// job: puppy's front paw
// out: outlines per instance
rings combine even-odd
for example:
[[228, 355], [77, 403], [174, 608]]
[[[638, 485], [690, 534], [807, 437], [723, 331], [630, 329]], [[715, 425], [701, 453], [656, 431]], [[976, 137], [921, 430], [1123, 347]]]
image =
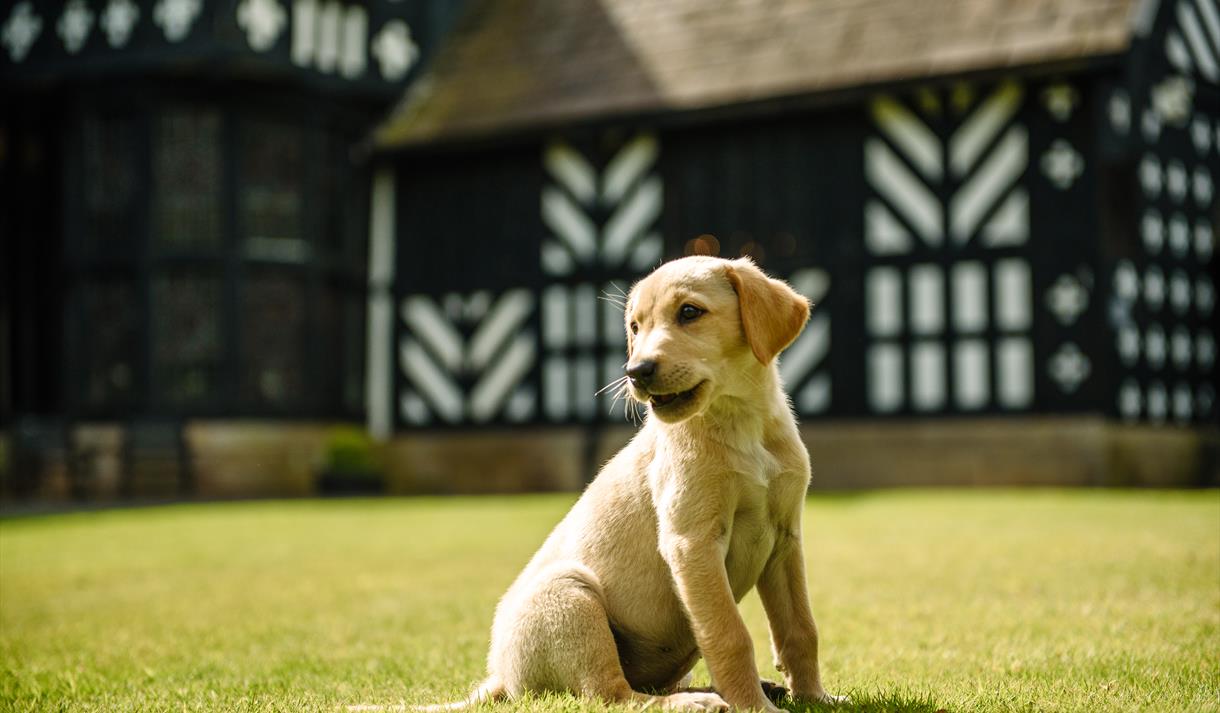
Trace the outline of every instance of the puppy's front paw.
[[795, 695], [795, 698], [802, 702], [815, 703], [826, 705], [841, 705], [850, 703], [850, 697], [845, 695], [838, 696], [832, 695], [823, 690], [819, 690], [812, 693]]
[[684, 692], [669, 695], [665, 697], [663, 706], [664, 710], [687, 711], [729, 711], [730, 707], [727, 702], [716, 693], [706, 692]]
[[764, 694], [772, 703], [779, 704], [789, 696], [789, 690], [781, 684], [764, 679], [760, 681], [761, 686]]

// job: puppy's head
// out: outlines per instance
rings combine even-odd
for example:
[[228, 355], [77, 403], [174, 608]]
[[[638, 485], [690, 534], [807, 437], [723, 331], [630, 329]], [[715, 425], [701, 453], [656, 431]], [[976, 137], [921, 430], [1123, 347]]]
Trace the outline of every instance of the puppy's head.
[[629, 390], [634, 399], [649, 406], [653, 414], [662, 422], [675, 423], [702, 412], [715, 398], [726, 394], [745, 398], [758, 389], [757, 377], [750, 377], [758, 364], [767, 365], [799, 335], [809, 315], [809, 302], [783, 282], [768, 277], [749, 259], [728, 260], [696, 255], [666, 263], [636, 284], [630, 293], [626, 309]]

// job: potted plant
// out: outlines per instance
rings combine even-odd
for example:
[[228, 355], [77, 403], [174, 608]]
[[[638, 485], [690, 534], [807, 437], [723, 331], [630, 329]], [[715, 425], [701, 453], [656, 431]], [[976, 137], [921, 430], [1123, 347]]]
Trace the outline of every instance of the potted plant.
[[353, 427], [346, 427], [333, 430], [327, 439], [324, 461], [317, 477], [317, 491], [324, 496], [355, 495], [376, 495], [385, 493], [385, 482], [372, 440], [361, 430]]

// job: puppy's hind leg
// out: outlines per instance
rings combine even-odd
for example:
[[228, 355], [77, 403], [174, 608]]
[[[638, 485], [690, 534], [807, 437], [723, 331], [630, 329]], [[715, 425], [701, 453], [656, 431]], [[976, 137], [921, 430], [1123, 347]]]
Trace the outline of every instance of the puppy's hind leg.
[[600, 582], [591, 570], [575, 561], [551, 564], [535, 578], [532, 590], [519, 600], [520, 604], [500, 613], [507, 616], [508, 631], [496, 631], [495, 635], [508, 635], [493, 644], [493, 667], [501, 676], [511, 697], [527, 691], [564, 691], [585, 697], [661, 710], [708, 711], [726, 711], [730, 708], [718, 694], [703, 692], [679, 692], [666, 695], [648, 695], [634, 691], [625, 677], [611, 630]]

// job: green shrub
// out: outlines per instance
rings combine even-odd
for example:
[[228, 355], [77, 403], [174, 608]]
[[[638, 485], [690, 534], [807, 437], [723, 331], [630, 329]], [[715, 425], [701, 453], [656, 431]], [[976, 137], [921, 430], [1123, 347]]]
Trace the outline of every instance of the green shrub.
[[365, 477], [378, 474], [381, 469], [374, 442], [363, 430], [352, 427], [335, 428], [327, 438], [325, 457], [322, 469], [324, 472], [336, 475], [347, 475], [355, 477]]

